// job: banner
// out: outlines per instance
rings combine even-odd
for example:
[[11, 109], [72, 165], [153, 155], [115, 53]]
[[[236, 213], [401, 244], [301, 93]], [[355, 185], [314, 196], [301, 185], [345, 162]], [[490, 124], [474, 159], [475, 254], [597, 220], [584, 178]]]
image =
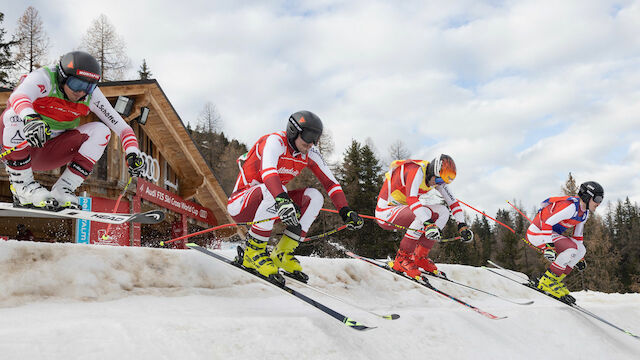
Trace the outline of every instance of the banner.
[[217, 221], [211, 210], [189, 201], [183, 199], [177, 195], [170, 192], [156, 185], [144, 180], [138, 178], [136, 195], [141, 197], [141, 198], [176, 212], [206, 223], [213, 226], [217, 225]]
[[[106, 230], [109, 224], [97, 222], [93, 222], [90, 231], [90, 240], [91, 244], [109, 245], [118, 246], [130, 246], [129, 227], [130, 223], [116, 224], [112, 224], [107, 235]], [[92, 197], [92, 211], [105, 212], [112, 213], [117, 200], [115, 200], [97, 197]], [[130, 213], [130, 206], [128, 201], [121, 200], [116, 211], [118, 213]]]
[[[90, 244], [90, 239], [91, 221], [87, 220], [82, 220], [78, 219], [76, 222], [76, 243], [85, 244]], [[78, 197], [80, 206], [81, 206], [82, 210], [87, 210], [91, 211], [91, 197]]]

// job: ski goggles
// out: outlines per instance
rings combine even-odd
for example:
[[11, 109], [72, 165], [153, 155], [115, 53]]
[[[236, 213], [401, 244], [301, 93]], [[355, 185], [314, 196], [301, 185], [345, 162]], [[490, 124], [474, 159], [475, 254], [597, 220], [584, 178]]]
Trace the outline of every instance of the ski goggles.
[[603, 199], [603, 196], [601, 195], [595, 195], [597, 196], [593, 196], [592, 198], [594, 202], [599, 204], [602, 203]]
[[74, 92], [79, 92], [81, 91], [87, 94], [91, 94], [95, 89], [98, 83], [92, 83], [73, 76], [69, 76], [66, 81], [66, 85]]
[[438, 185], [446, 183], [446, 184], [450, 184], [455, 178], [456, 174], [455, 170], [447, 169], [441, 169], [440, 172], [439, 176], [436, 176], [435, 181]]
[[309, 144], [312, 144], [317, 145], [319, 139], [321, 135], [321, 133], [307, 129], [302, 129], [304, 130], [300, 133], [300, 138], [301, 136], [302, 140]]

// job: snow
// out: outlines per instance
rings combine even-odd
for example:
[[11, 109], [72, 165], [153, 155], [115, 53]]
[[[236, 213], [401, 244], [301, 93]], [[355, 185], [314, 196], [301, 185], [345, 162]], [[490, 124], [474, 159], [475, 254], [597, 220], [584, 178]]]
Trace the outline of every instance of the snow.
[[[458, 265], [438, 265], [453, 279], [516, 300], [536, 300], [532, 306], [517, 305], [477, 292], [433, 280], [434, 285], [488, 312], [509, 318], [492, 321], [449, 299], [358, 260], [300, 257], [304, 268], [311, 278], [310, 284], [328, 293], [380, 314], [399, 313], [399, 320], [386, 320], [291, 282], [291, 286], [346, 315], [375, 329], [363, 332], [353, 330], [316, 309], [271, 286], [196, 251], [3, 241], [0, 250], [0, 359], [415, 359], [419, 358], [466, 359], [634, 359], [640, 358], [640, 341], [545, 297], [480, 268]], [[576, 292], [575, 296], [581, 305], [615, 324], [636, 334], [640, 333], [640, 294], [606, 294], [595, 292]], [[233, 250], [222, 250], [222, 254], [231, 258]]]

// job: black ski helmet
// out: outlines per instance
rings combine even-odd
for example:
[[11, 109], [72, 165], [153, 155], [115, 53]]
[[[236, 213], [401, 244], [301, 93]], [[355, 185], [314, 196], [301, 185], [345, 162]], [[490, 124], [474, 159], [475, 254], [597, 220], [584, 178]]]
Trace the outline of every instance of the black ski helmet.
[[[58, 65], [57, 74], [58, 85], [61, 87], [72, 77], [83, 81], [95, 88], [95, 84], [97, 84], [101, 77], [101, 67], [97, 60], [91, 55], [82, 51], [72, 51], [62, 56]], [[86, 91], [89, 93], [93, 90], [92, 88], [91, 91]]]
[[319, 117], [310, 111], [299, 111], [292, 114], [289, 118], [287, 128], [287, 138], [291, 145], [295, 147], [295, 141], [299, 134], [305, 142], [310, 143], [317, 144], [320, 137], [323, 131], [323, 124]]
[[594, 181], [588, 181], [581, 184], [579, 188], [578, 195], [581, 200], [588, 206], [589, 200], [593, 198], [594, 202], [599, 203], [603, 202], [604, 191], [602, 186], [598, 183]]

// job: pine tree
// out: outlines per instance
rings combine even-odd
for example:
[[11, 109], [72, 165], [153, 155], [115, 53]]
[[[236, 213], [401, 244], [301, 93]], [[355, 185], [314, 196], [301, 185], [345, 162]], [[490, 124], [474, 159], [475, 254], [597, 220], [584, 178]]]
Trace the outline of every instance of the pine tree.
[[11, 53], [11, 47], [17, 43], [15, 40], [9, 41], [5, 43], [3, 38], [7, 31], [2, 27], [2, 23], [4, 20], [4, 13], [0, 12], [0, 85], [10, 87], [16, 84], [10, 79], [9, 75], [10, 71], [15, 68], [15, 62], [12, 58]]
[[480, 218], [478, 218], [477, 214], [472, 225], [472, 230], [476, 238], [475, 242], [480, 242], [479, 250], [480, 256], [480, 260], [478, 265], [482, 265], [486, 264], [487, 260], [492, 259], [493, 244], [495, 243], [491, 229], [491, 228], [486, 217], [484, 215]]
[[571, 173], [569, 173], [568, 178], [565, 184], [562, 188], [562, 192], [567, 196], [573, 196], [577, 195], [578, 191], [578, 187], [576, 184], [575, 178], [573, 177]]
[[623, 291], [640, 291], [640, 245], [638, 239], [640, 236], [640, 211], [635, 203], [633, 205], [627, 197], [624, 202], [618, 201], [614, 209], [610, 210], [607, 223], [611, 237], [611, 242], [614, 248], [620, 255], [620, 261], [617, 262], [618, 266], [618, 277], [623, 285]]
[[[496, 258], [499, 263], [508, 268], [514, 269], [519, 267], [517, 265], [520, 258], [519, 245], [520, 240], [518, 235], [499, 225], [496, 229], [497, 249]], [[496, 215], [496, 220], [503, 223], [512, 228], [514, 227], [509, 211], [499, 209]]]
[[147, 67], [146, 59], [143, 59], [142, 63], [138, 71], [139, 79], [142, 80], [146, 80], [151, 79], [153, 75], [148, 66]]
[[[360, 213], [374, 213], [378, 194], [382, 182], [382, 168], [372, 149], [367, 145], [362, 145], [353, 139], [351, 144], [345, 152], [341, 166], [335, 169], [336, 176], [341, 184], [350, 207]], [[395, 253], [395, 244], [388, 239], [394, 239], [393, 235], [379, 227], [374, 221], [365, 221], [363, 228], [356, 232], [342, 232], [338, 237], [343, 245], [347, 248], [365, 256], [384, 257]]]

